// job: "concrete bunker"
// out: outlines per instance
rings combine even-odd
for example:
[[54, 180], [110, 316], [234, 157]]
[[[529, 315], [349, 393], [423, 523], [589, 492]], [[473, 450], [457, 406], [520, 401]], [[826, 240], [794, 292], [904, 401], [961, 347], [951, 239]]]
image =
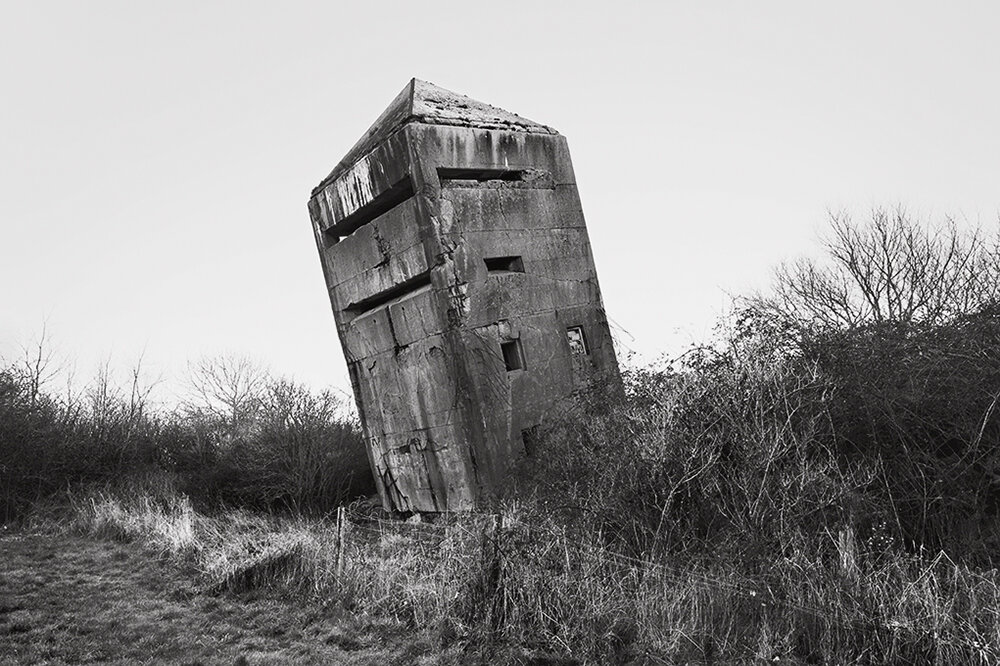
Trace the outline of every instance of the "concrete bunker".
[[311, 194], [309, 209], [332, 307], [366, 438], [370, 463], [384, 507], [401, 512], [434, 512], [472, 509], [519, 457], [533, 454], [538, 422], [553, 405], [587, 382], [618, 372], [566, 140], [553, 129], [416, 79], [407, 85], [360, 140]]

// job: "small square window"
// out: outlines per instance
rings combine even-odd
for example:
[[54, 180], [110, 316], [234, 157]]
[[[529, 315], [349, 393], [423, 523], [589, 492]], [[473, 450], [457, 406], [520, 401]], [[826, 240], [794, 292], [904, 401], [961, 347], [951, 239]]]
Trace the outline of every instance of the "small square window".
[[523, 261], [521, 256], [506, 256], [504, 257], [489, 257], [484, 259], [488, 272], [517, 272], [524, 273]]
[[571, 353], [573, 355], [587, 355], [589, 352], [583, 330], [581, 326], [567, 328], [567, 336]]
[[524, 359], [519, 338], [504, 342], [501, 342], [501, 350], [507, 372], [524, 369]]

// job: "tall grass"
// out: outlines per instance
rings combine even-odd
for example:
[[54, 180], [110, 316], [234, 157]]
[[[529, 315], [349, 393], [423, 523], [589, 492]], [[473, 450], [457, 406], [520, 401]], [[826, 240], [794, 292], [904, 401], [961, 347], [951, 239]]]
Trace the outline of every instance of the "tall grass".
[[164, 552], [174, 555], [181, 555], [197, 547], [194, 526], [194, 512], [189, 499], [184, 496], [173, 497], [165, 502], [157, 501], [147, 494], [128, 500], [101, 493], [89, 498], [89, 506], [79, 507], [80, 517], [91, 534], [125, 540], [150, 540]]
[[793, 549], [754, 569], [729, 558], [629, 557], [610, 545], [603, 533], [575, 531], [553, 513], [538, 513], [533, 501], [497, 505], [498, 514], [458, 516], [421, 524], [375, 519], [351, 511], [343, 543], [333, 521], [316, 518], [270, 516], [238, 510], [208, 517], [191, 509], [182, 497], [125, 496], [105, 493], [76, 500], [75, 529], [141, 543], [195, 566], [203, 593], [265, 591], [342, 604], [358, 613], [396, 619], [443, 648], [464, 650], [468, 662], [521, 663], [530, 658], [567, 658], [577, 663], [610, 664], [646, 659], [651, 663], [780, 661], [784, 663], [995, 663], [1000, 656], [1000, 580], [995, 571], [977, 571], [944, 555], [869, 550], [849, 537], [836, 539], [831, 558], [826, 547]]

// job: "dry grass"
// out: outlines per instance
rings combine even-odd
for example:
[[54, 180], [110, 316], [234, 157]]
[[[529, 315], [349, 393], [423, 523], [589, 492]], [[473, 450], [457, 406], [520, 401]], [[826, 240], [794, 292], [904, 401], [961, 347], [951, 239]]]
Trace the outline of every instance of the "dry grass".
[[[388, 602], [375, 609], [357, 602], [368, 593], [357, 575], [350, 585], [336, 582], [337, 561], [333, 525], [320, 519], [281, 519], [236, 510], [211, 517], [195, 512], [185, 498], [160, 485], [155, 495], [138, 493], [134, 483], [126, 490], [73, 496], [73, 512], [35, 521], [33, 535], [14, 533], [0, 539], [0, 560], [6, 565], [0, 589], [0, 641], [0, 663], [72, 663], [92, 661], [116, 663], [221, 663], [458, 664], [462, 644], [441, 645], [437, 631], [426, 631], [405, 612], [385, 612]], [[358, 564], [352, 557], [348, 570], [356, 574]]]
[[171, 497], [165, 502], [158, 502], [148, 495], [142, 495], [127, 503], [104, 492], [89, 498], [90, 506], [81, 512], [87, 521], [89, 531], [96, 535], [125, 540], [151, 539], [166, 553], [177, 555], [196, 549], [199, 545], [195, 538], [194, 525], [195, 515], [189, 499], [182, 496]]
[[338, 607], [301, 603], [294, 599], [262, 594], [216, 595], [200, 593], [191, 574], [133, 545], [69, 536], [33, 534], [0, 537], [0, 558], [5, 566], [0, 578], [0, 664], [60, 664], [83, 663], [137, 664], [331, 664], [442, 663], [428, 656], [433, 650], [399, 622], [347, 613]]
[[[427, 525], [354, 517], [348, 526], [339, 576], [336, 526], [331, 520], [269, 517], [237, 511], [210, 517], [194, 512], [182, 499], [120, 498], [106, 493], [77, 503], [75, 530], [134, 541], [187, 565], [197, 597], [224, 600], [264, 594], [309, 601], [300, 608], [336, 608], [351, 617], [375, 618], [418, 649], [397, 663], [450, 663], [687, 663], [767, 661], [771, 663], [996, 663], [1000, 657], [1000, 581], [995, 572], [976, 572], [945, 557], [896, 554], [870, 558], [850, 534], [835, 537], [843, 555], [834, 559], [801, 548], [778, 554], [754, 575], [725, 560], [632, 559], [611, 548], [598, 533], [573, 532], [550, 517], [530, 514], [527, 506], [508, 506], [498, 523], [490, 516], [465, 516]], [[365, 622], [327, 628], [341, 647], [364, 644]]]

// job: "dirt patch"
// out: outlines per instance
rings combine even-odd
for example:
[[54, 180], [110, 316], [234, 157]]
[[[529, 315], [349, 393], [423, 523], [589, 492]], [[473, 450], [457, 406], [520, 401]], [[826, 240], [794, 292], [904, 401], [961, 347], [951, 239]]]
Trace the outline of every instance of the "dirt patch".
[[435, 664], [458, 663], [456, 655], [441, 655], [412, 629], [385, 619], [372, 618], [349, 612], [333, 604], [254, 594], [237, 596], [205, 594], [195, 584], [195, 574], [134, 544], [100, 541], [80, 537], [33, 534], [13, 534], [0, 537], [0, 664], [205, 664], [386, 664]]

